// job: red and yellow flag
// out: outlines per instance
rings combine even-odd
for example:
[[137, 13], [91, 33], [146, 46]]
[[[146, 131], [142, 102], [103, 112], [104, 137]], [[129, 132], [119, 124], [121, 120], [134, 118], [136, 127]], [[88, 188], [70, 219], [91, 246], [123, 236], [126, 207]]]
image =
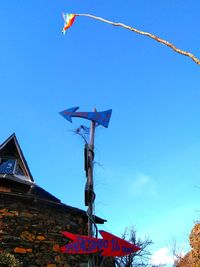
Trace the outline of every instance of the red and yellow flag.
[[66, 30], [71, 27], [74, 22], [76, 15], [77, 14], [70, 14], [66, 13], [68, 14], [63, 14], [64, 24], [63, 30], [62, 31], [64, 35], [66, 31]]

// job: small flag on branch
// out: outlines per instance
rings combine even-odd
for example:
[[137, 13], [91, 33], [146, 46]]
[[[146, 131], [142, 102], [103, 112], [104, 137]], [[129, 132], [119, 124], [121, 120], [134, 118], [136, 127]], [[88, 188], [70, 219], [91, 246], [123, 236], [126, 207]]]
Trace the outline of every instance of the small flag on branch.
[[66, 13], [68, 14], [63, 14], [63, 18], [65, 23], [64, 24], [63, 30], [62, 31], [64, 35], [66, 31], [66, 30], [71, 27], [74, 22], [76, 15], [74, 14], [70, 14]]
[[63, 14], [63, 17], [65, 22], [63, 30], [62, 31], [64, 35], [66, 31], [69, 27], [71, 27], [74, 21], [76, 16], [83, 16], [92, 18], [109, 24], [115, 26], [121, 27], [136, 33], [139, 34], [146, 36], [150, 38], [167, 46], [176, 52], [185, 56], [187, 56], [193, 60], [193, 61], [199, 65], [200, 65], [200, 59], [191, 53], [180, 49], [173, 44], [168, 41], [157, 36], [151, 33], [140, 30], [124, 24], [123, 23], [113, 22], [106, 19], [89, 14]]

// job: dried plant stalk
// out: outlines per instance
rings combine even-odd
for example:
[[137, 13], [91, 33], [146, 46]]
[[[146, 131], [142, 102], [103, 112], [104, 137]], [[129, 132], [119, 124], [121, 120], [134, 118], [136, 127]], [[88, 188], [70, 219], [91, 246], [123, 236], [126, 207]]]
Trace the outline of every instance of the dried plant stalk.
[[130, 26], [128, 26], [122, 23], [118, 23], [107, 20], [100, 17], [95, 16], [90, 14], [75, 14], [78, 16], [84, 16], [92, 18], [109, 24], [127, 29], [136, 33], [146, 36], [150, 38], [167, 46], [176, 52], [183, 55], [188, 57], [192, 59], [196, 64], [200, 65], [200, 59], [199, 59], [191, 53], [180, 49], [176, 47], [176, 46], [169, 42], [151, 33], [142, 31], [137, 29]]

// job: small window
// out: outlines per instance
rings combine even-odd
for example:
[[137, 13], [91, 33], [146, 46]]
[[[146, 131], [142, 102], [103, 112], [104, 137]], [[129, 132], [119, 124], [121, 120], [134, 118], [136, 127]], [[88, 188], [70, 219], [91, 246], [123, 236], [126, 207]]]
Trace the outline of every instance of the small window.
[[3, 174], [13, 174], [15, 170], [16, 162], [16, 160], [12, 159], [1, 159], [0, 166], [0, 173]]

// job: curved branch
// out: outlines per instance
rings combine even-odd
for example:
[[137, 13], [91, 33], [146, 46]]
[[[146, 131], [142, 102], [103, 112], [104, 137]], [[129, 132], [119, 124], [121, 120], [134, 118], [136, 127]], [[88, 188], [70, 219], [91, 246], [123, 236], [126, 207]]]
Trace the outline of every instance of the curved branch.
[[150, 38], [167, 46], [176, 52], [185, 56], [187, 56], [193, 60], [196, 64], [200, 65], [200, 59], [199, 59], [191, 53], [180, 49], [176, 47], [176, 46], [169, 42], [155, 35], [148, 32], [142, 31], [137, 29], [130, 26], [128, 26], [122, 23], [118, 23], [107, 20], [100, 17], [95, 16], [90, 14], [75, 14], [78, 16], [84, 16], [92, 18], [109, 24], [127, 29], [136, 33], [146, 36]]

